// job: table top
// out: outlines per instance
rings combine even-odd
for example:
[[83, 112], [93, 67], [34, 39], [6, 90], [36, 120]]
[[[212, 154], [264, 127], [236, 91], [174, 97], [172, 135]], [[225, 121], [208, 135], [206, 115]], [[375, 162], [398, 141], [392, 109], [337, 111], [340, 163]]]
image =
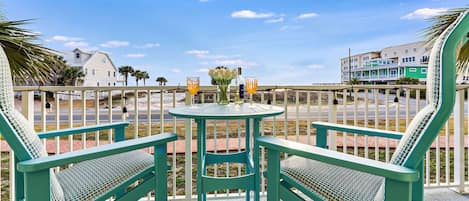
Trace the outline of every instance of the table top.
[[178, 117], [200, 119], [216, 119], [220, 120], [229, 119], [261, 118], [279, 115], [284, 112], [284, 108], [281, 107], [263, 104], [259, 104], [253, 103], [251, 106], [248, 102], [240, 105], [231, 103], [227, 105], [221, 105], [214, 103], [207, 103], [205, 104], [196, 104], [192, 106], [184, 106], [173, 108], [169, 110], [169, 114]]

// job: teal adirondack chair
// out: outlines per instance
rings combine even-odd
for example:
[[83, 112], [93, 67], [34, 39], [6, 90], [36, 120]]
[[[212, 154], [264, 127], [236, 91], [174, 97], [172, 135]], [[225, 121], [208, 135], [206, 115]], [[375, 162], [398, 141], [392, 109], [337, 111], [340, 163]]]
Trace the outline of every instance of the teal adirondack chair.
[[[412, 200], [423, 200], [424, 195], [423, 182], [423, 159], [426, 152], [451, 114], [454, 105], [456, 88], [455, 83], [456, 54], [458, 45], [467, 41], [469, 29], [469, 17], [467, 13], [463, 13], [452, 25], [448, 27], [434, 44], [430, 57], [427, 79], [427, 98], [430, 103], [416, 115], [404, 133], [395, 132], [318, 122], [312, 124], [317, 130], [317, 147], [310, 146], [271, 137], [259, 137], [257, 143], [266, 148], [268, 153], [267, 186], [267, 196], [269, 201], [276, 201], [280, 199], [291, 201], [304, 200], [291, 190], [295, 188], [314, 200], [393, 200], [397, 201]], [[326, 149], [327, 130], [333, 130], [370, 136], [375, 136], [396, 139], [401, 139], [389, 163], [380, 162]], [[280, 163], [280, 151], [293, 155]]]
[[[173, 134], [160, 134], [138, 139], [124, 141], [124, 130], [128, 123], [115, 123], [54, 131], [36, 134], [32, 125], [19, 112], [14, 109], [14, 101], [12, 84], [9, 63], [3, 50], [0, 46], [0, 132], [15, 154], [15, 194], [16, 200], [28, 200], [41, 201], [52, 200], [56, 201], [67, 200], [104, 200], [113, 197], [117, 200], [136, 200], [154, 190], [156, 191], [156, 200], [167, 200], [167, 152], [166, 147], [168, 142], [176, 140], [177, 136]], [[48, 156], [40, 139], [91, 132], [106, 129], [113, 129], [115, 136], [115, 143], [67, 153]], [[138, 150], [147, 147], [154, 147], [155, 152], [154, 156]], [[71, 167], [55, 173], [52, 168], [74, 163]], [[128, 187], [134, 185], [138, 180], [138, 185], [132, 188]]]

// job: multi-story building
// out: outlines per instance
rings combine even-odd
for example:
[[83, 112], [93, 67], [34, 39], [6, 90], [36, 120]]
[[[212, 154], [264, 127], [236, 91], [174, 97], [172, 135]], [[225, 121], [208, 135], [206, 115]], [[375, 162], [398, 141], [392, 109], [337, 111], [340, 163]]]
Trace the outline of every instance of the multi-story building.
[[77, 84], [81, 86], [117, 86], [121, 85], [122, 80], [119, 75], [116, 67], [107, 53], [100, 51], [94, 51], [92, 52], [84, 51], [78, 48], [76, 48], [70, 53], [64, 55], [67, 65], [72, 67], [81, 68], [85, 75], [85, 77]]
[[376, 51], [358, 54], [350, 57], [341, 58], [341, 82], [345, 83], [354, 78], [358, 79], [359, 82], [364, 84], [369, 83], [379, 84], [394, 83], [401, 78], [404, 77], [416, 78], [423, 82], [425, 81], [427, 72], [427, 66], [431, 47], [426, 47], [425, 42], [421, 41], [395, 46], [386, 47], [380, 51]]

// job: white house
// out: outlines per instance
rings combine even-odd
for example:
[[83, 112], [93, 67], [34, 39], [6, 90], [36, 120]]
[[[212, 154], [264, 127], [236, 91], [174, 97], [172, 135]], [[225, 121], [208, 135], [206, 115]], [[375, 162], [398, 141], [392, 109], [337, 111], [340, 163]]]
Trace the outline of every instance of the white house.
[[64, 55], [64, 58], [69, 66], [81, 68], [85, 76], [80, 84], [80, 85], [85, 86], [118, 86], [122, 85], [122, 80], [119, 75], [118, 70], [112, 61], [111, 57], [107, 53], [100, 51], [96, 51], [90, 52], [86, 51], [76, 48], [70, 53]]

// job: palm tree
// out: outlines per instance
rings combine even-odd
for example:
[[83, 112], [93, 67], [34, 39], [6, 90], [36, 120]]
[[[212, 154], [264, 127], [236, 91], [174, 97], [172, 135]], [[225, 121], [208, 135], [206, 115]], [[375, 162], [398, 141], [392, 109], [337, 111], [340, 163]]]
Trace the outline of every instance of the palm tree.
[[39, 39], [39, 34], [35, 32], [25, 29], [19, 27], [31, 22], [29, 20], [9, 21], [3, 18], [0, 18], [0, 43], [9, 61], [13, 79], [18, 82], [29, 82], [38, 84], [42, 84], [54, 81], [54, 78], [59, 70], [65, 67], [65, 63], [57, 58], [57, 52], [36, 43]]
[[78, 81], [82, 79], [85, 75], [81, 69], [76, 67], [67, 67], [59, 74], [58, 83], [58, 84], [66, 86], [76, 86]]
[[143, 77], [142, 77], [144, 85], [145, 87], [146, 85], [146, 80], [150, 78], [149, 74], [147, 73], [149, 72], [143, 71], [142, 70]]
[[167, 81], [168, 82], [166, 78], [164, 77], [157, 77], [156, 82], [158, 82], [160, 86], [165, 85], [166, 85]]
[[[425, 29], [424, 32], [427, 38], [427, 44], [430, 45], [434, 43], [443, 32], [445, 30], [452, 24], [454, 23], [461, 14], [469, 10], [469, 8], [454, 8], [456, 9], [451, 9], [440, 15], [429, 19], [434, 22], [431, 26]], [[461, 73], [466, 71], [469, 63], [469, 42], [464, 43], [466, 44], [461, 44], [461, 46], [457, 56], [457, 73]]]
[[132, 66], [128, 66], [129, 65], [125, 66], [122, 66], [118, 68], [119, 73], [124, 76], [125, 86], [128, 86], [128, 78], [129, 74], [135, 73], [134, 72], [134, 70]]
[[360, 84], [360, 82], [358, 78], [353, 78], [347, 83], [351, 85], [356, 85]]
[[139, 80], [142, 80], [145, 76], [144, 72], [139, 70], [135, 70], [132, 74], [132, 76], [134, 76], [136, 80], [136, 84], [138, 87], [138, 85]]

